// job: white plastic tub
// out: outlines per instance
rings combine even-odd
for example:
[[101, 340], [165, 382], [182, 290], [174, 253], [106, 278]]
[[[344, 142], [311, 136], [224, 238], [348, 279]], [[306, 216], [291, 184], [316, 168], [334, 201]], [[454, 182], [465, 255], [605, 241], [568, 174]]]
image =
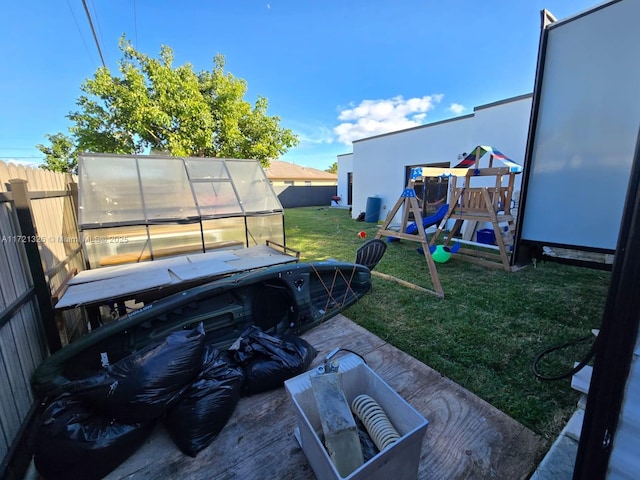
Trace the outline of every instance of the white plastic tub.
[[295, 434], [318, 480], [338, 479], [357, 480], [402, 480], [416, 479], [419, 465], [422, 443], [427, 427], [428, 421], [410, 405], [357, 356], [351, 354], [339, 358], [343, 390], [349, 404], [357, 396], [364, 393], [374, 398], [384, 410], [401, 437], [395, 444], [376, 455], [346, 477], [340, 476], [329, 456], [317, 432], [322, 432], [320, 417], [309, 379], [311, 375], [319, 374], [314, 370], [300, 375], [285, 382], [286, 389], [296, 408], [298, 415], [298, 422]]

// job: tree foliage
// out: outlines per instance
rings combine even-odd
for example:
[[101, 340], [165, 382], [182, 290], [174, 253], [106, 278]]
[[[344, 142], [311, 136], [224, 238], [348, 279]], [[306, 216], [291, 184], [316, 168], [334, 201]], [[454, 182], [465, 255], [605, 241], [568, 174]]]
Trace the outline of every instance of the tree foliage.
[[196, 156], [258, 159], [264, 167], [268, 166], [270, 159], [277, 158], [299, 142], [291, 130], [280, 127], [280, 117], [267, 115], [268, 100], [259, 96], [254, 105], [244, 100], [247, 89], [247, 82], [224, 71], [225, 59], [221, 54], [215, 56], [212, 70], [195, 73], [190, 63], [173, 67], [174, 56], [171, 48], [162, 45], [159, 58], [153, 58], [134, 49], [123, 36], [119, 45], [124, 57], [119, 62], [119, 75], [113, 75], [106, 67], [100, 67], [92, 78], [85, 80], [81, 87], [82, 93], [76, 102], [78, 109], [67, 116], [73, 123], [70, 129], [77, 151], [84, 151], [126, 154], [141, 153], [148, 150], [161, 151], [177, 156]]
[[337, 161], [336, 162], [332, 162], [334, 163], [328, 168], [324, 170], [329, 173], [336, 174], [338, 173], [338, 165]]
[[74, 140], [70, 137], [61, 133], [51, 135], [47, 134], [46, 137], [50, 144], [49, 146], [41, 144], [36, 145], [36, 148], [40, 150], [45, 156], [44, 163], [41, 168], [52, 171], [77, 173], [77, 151], [75, 147]]

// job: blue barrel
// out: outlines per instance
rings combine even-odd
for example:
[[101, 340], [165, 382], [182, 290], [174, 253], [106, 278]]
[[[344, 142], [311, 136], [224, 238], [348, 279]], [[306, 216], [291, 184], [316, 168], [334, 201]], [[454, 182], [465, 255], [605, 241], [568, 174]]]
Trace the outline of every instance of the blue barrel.
[[374, 223], [378, 221], [379, 219], [381, 207], [381, 197], [368, 197], [367, 200], [365, 214], [365, 222]]

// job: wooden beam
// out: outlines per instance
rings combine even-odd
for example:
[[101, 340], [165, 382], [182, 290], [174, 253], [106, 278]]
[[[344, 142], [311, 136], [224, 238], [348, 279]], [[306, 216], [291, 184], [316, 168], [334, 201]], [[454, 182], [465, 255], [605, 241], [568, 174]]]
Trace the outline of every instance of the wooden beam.
[[376, 270], [374, 270], [370, 273], [374, 276], [381, 278], [385, 280], [392, 281], [401, 285], [424, 293], [428, 293], [436, 296], [440, 298], [444, 298], [444, 294], [436, 292], [414, 284], [390, 275], [382, 273]]
[[[411, 241], [419, 242], [422, 246], [424, 253], [425, 260], [427, 264], [434, 289], [433, 292], [425, 289], [427, 292], [432, 293], [440, 298], [444, 298], [444, 292], [442, 288], [437, 270], [429, 249], [427, 238], [424, 228], [419, 206], [413, 189], [410, 182], [406, 189], [391, 210], [390, 210], [384, 223], [377, 233], [375, 238], [379, 238], [383, 236], [397, 238], [402, 238]], [[404, 206], [402, 223], [400, 227], [400, 232], [396, 232], [389, 229], [390, 224], [400, 208]], [[408, 224], [409, 212], [413, 213], [414, 218], [418, 231], [418, 235], [409, 235], [405, 234]]]

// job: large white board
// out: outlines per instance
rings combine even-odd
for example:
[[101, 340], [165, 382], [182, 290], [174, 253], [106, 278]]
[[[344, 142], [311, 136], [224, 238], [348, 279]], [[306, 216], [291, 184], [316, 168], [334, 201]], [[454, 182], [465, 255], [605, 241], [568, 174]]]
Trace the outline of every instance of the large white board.
[[640, 0], [619, 0], [553, 24], [546, 30], [546, 48], [540, 58], [543, 75], [538, 74], [537, 92], [539, 103], [532, 116], [534, 124], [529, 140], [529, 153], [524, 208], [522, 212], [521, 240], [553, 245], [561, 245], [584, 249], [615, 250], [640, 121]]

